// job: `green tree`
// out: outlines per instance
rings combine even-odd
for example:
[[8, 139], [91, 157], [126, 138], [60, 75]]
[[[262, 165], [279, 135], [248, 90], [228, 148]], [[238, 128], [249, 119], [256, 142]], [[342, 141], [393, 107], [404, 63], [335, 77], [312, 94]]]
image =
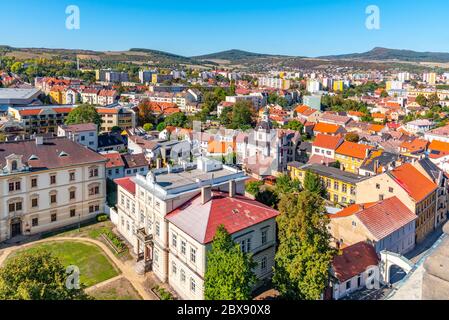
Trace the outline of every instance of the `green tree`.
[[231, 128], [234, 129], [245, 129], [253, 123], [253, 114], [254, 112], [252, 103], [249, 101], [237, 101], [234, 106], [233, 109], [231, 124]]
[[255, 196], [259, 193], [260, 188], [263, 184], [263, 182], [261, 181], [251, 181], [246, 184], [245, 187], [246, 192], [247, 192], [252, 195]]
[[166, 127], [166, 126], [165, 122], [162, 122], [158, 124], [156, 129], [158, 129], [156, 130], [160, 132], [163, 131]]
[[427, 98], [424, 95], [420, 94], [416, 97], [416, 102], [421, 106], [427, 106], [428, 100], [427, 102]]
[[72, 110], [68, 115], [65, 122], [67, 125], [70, 124], [95, 123], [94, 124], [100, 125], [102, 121], [101, 117], [98, 113], [95, 107], [91, 105], [80, 105]]
[[296, 120], [291, 120], [283, 127], [286, 129], [294, 130], [296, 131], [303, 132], [303, 125], [300, 121]]
[[290, 193], [296, 193], [300, 191], [301, 189], [301, 184], [299, 180], [295, 179], [291, 180], [289, 176], [285, 174], [281, 174], [276, 178], [275, 191], [279, 199], [282, 195]]
[[141, 101], [137, 107], [138, 109], [138, 123], [139, 125], [143, 125], [146, 123], [154, 123], [156, 122], [156, 118], [153, 111], [152, 106], [150, 102], [146, 100], [142, 101], [142, 103]]
[[303, 184], [304, 189], [310, 192], [315, 193], [321, 196], [321, 197], [325, 197], [326, 195], [326, 190], [324, 186], [322, 181], [318, 175], [312, 172], [308, 171], [306, 171], [304, 179]]
[[176, 112], [178, 113], [174, 113], [166, 117], [164, 121], [167, 127], [168, 126], [183, 127], [185, 124], [187, 120], [187, 118], [185, 114], [181, 112]]
[[283, 196], [279, 204], [280, 214], [277, 218], [279, 246], [276, 254], [273, 281], [281, 296], [288, 299], [318, 300], [329, 282], [329, 271], [335, 251], [329, 246], [330, 238], [327, 228], [329, 219], [324, 213], [324, 207], [323, 200], [318, 194], [305, 190], [298, 195], [290, 194]]
[[253, 261], [251, 256], [243, 252], [238, 244], [234, 243], [230, 235], [222, 224], [217, 229], [212, 244], [212, 248], [207, 254], [207, 270], [205, 274], [204, 289], [204, 295], [206, 300], [250, 300], [252, 288], [256, 281], [256, 277], [252, 270], [256, 265]]
[[82, 300], [89, 299], [89, 295], [85, 294], [83, 288], [77, 289], [69, 289], [66, 285], [67, 275], [66, 270], [59, 260], [47, 250], [40, 249], [35, 251], [30, 251], [21, 253], [17, 256], [7, 261], [6, 265], [0, 269], [0, 300]]
[[11, 72], [15, 73], [19, 73], [23, 72], [24, 68], [24, 64], [21, 62], [15, 62], [11, 67]]
[[143, 129], [147, 132], [151, 131], [153, 128], [153, 124], [151, 123], [146, 123], [143, 125]]

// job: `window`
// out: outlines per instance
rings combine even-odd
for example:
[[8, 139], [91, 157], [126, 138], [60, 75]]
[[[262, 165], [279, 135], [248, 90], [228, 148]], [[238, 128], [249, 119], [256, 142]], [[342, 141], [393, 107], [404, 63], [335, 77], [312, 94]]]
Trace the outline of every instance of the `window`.
[[38, 207], [38, 198], [32, 198], [31, 203], [33, 208]]
[[32, 188], [36, 188], [37, 186], [37, 178], [32, 178], [31, 181], [31, 186]]
[[70, 200], [74, 200], [75, 198], [76, 193], [75, 190], [71, 190], [69, 194], [69, 198]]
[[50, 203], [53, 204], [57, 202], [57, 199], [56, 194], [51, 194], [50, 197]]
[[380, 189], [380, 184], [376, 184], [376, 189]]
[[346, 290], [350, 290], [351, 288], [351, 284], [350, 280], [346, 282]]
[[98, 185], [96, 186], [90, 187], [89, 190], [89, 194], [90, 196], [97, 195], [101, 192], [99, 192], [99, 187]]
[[160, 226], [159, 222], [156, 222], [156, 234], [159, 238], [160, 234]]
[[336, 194], [333, 195], [333, 200], [334, 202], [338, 202], [338, 195]]
[[13, 171], [17, 170], [18, 164], [17, 166], [17, 161], [13, 160], [15, 161], [12, 161], [11, 167], [12, 171]]
[[181, 275], [180, 279], [181, 277], [181, 282], [183, 282], [184, 283], [186, 279], [185, 271], [182, 269], [181, 270]]
[[38, 218], [33, 218], [32, 221], [32, 227], [34, 227], [38, 226], [39, 222], [38, 223]]
[[190, 254], [190, 259], [192, 263], [195, 263], [196, 261], [196, 249], [192, 248], [191, 247]]
[[176, 248], [177, 246], [177, 235], [173, 233], [172, 236], [172, 246]]
[[356, 227], [357, 223], [354, 221], [352, 221], [352, 226]]
[[69, 180], [71, 181], [75, 181], [75, 172], [70, 172], [69, 175]]
[[267, 240], [267, 234], [268, 230], [262, 230], [261, 235], [261, 239], [262, 245], [266, 244]]
[[57, 214], [56, 213], [52, 213], [51, 216], [51, 222], [55, 222], [57, 219]]
[[384, 195], [382, 194], [379, 195], [379, 199], [380, 201], [384, 200]]
[[51, 175], [50, 178], [50, 184], [56, 184], [56, 175]]
[[21, 190], [21, 182], [19, 181], [15, 181], [17, 182], [10, 182], [9, 185], [9, 190], [10, 192], [17, 191]]
[[394, 192], [394, 189], [391, 187], [389, 187], [389, 192], [392, 193]]
[[172, 274], [175, 275], [177, 274], [177, 267], [175, 262], [173, 262], [172, 265]]
[[90, 178], [94, 177], [98, 177], [99, 172], [97, 167], [93, 168], [90, 168], [89, 171], [89, 176]]
[[196, 284], [194, 279], [193, 278], [189, 279], [191, 280], [190, 283], [190, 288], [192, 292], [195, 292], [196, 288]]
[[76, 213], [76, 209], [70, 209], [70, 217], [75, 217]]
[[89, 208], [89, 213], [93, 213], [95, 210], [93, 205], [90, 205]]
[[181, 240], [181, 252], [184, 256], [186, 253], [186, 242], [183, 240]]
[[339, 190], [339, 185], [337, 181], [335, 181], [334, 184], [334, 190]]
[[9, 203], [8, 208], [9, 206], [9, 212], [12, 213], [16, 212], [17, 211], [21, 211], [22, 209], [22, 203], [21, 201], [17, 201], [15, 202]]
[[347, 184], [342, 184], [342, 192], [346, 193], [347, 191]]
[[263, 257], [261, 261], [261, 269], [262, 271], [266, 271], [267, 267], [267, 257]]

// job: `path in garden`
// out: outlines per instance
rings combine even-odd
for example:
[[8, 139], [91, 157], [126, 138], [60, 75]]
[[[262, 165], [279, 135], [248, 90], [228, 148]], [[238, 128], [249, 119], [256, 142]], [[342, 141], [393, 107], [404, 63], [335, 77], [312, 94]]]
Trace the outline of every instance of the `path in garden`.
[[145, 277], [137, 274], [134, 269], [134, 265], [131, 263], [127, 263], [122, 261], [115, 256], [107, 246], [107, 245], [100, 241], [88, 238], [76, 237], [56, 237], [36, 241], [20, 245], [8, 247], [0, 251], [2, 253], [0, 256], [0, 267], [9, 255], [16, 250], [35, 245], [40, 243], [58, 241], [73, 241], [88, 242], [96, 245], [102, 249], [102, 250], [121, 272], [122, 274], [117, 277], [112, 278], [97, 284], [94, 286], [101, 286], [108, 283], [113, 280], [115, 280], [119, 277], [124, 277], [129, 281], [144, 300], [157, 300], [156, 296], [145, 289]]

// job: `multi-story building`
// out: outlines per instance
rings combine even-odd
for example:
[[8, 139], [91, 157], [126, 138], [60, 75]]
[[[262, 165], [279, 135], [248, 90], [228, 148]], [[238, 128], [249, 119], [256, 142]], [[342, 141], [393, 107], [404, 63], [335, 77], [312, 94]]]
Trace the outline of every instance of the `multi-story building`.
[[72, 106], [38, 106], [34, 107], [10, 107], [8, 110], [8, 114], [23, 124], [24, 129], [27, 134], [40, 133], [57, 133], [57, 129], [59, 125], [63, 125], [67, 116], [74, 107]]
[[290, 89], [291, 82], [288, 80], [279, 78], [265, 77], [262, 77], [258, 78], [258, 86], [260, 87], [264, 87], [278, 89], [286, 90]]
[[345, 141], [335, 150], [335, 159], [340, 163], [341, 169], [350, 172], [358, 174], [360, 168], [364, 161], [368, 156], [370, 151], [373, 147], [363, 144]]
[[100, 90], [98, 94], [97, 101], [98, 104], [104, 106], [113, 104], [117, 101], [118, 95], [117, 91], [115, 90]]
[[306, 172], [310, 172], [319, 176], [326, 190], [328, 200], [332, 201], [339, 204], [346, 205], [351, 204], [356, 202], [356, 188], [357, 184], [366, 178], [353, 173], [342, 171], [337, 168], [320, 164], [302, 164], [298, 162], [292, 162], [288, 164], [288, 170], [289, 176], [293, 179], [299, 179], [303, 184]]
[[152, 74], [152, 78], [151, 82], [154, 84], [157, 83], [162, 83], [166, 81], [172, 81], [173, 79], [173, 75], [169, 74]]
[[105, 170], [105, 159], [100, 155], [66, 138], [57, 138], [45, 139], [41, 137], [35, 137], [37, 139], [0, 143], [0, 164], [3, 169], [0, 175], [0, 242], [19, 235], [30, 235], [70, 225], [92, 218], [97, 214], [103, 212], [106, 197]]
[[358, 204], [354, 204], [334, 214], [329, 214], [330, 222], [329, 227], [329, 231], [333, 239], [333, 244], [337, 247], [345, 247], [363, 241], [369, 242], [375, 249], [378, 254], [383, 250], [397, 253], [403, 255], [415, 247], [415, 225], [416, 215], [408, 208], [396, 197], [392, 197], [387, 199], [372, 203]]
[[396, 197], [410, 209], [417, 216], [416, 225], [416, 242], [422, 242], [429, 233], [434, 229], [437, 212], [437, 196], [438, 186], [411, 163], [406, 163], [394, 169], [362, 181], [357, 184], [356, 203], [365, 203], [383, 200], [392, 197]]
[[338, 92], [343, 92], [344, 88], [344, 81], [342, 80], [337, 80], [333, 82], [333, 91], [335, 92], [340, 91]]
[[102, 121], [100, 129], [100, 132], [106, 132], [110, 131], [114, 127], [119, 127], [124, 130], [127, 129], [135, 128], [136, 124], [136, 114], [133, 109], [119, 106], [115, 107], [107, 108], [97, 108], [97, 111], [101, 117]]
[[63, 125], [58, 126], [57, 136], [62, 137], [66, 137], [71, 140], [87, 147], [93, 150], [93, 151], [97, 151], [98, 145], [98, 140], [97, 125], [92, 123], [87, 123], [85, 124]]
[[244, 182], [247, 178], [243, 172], [223, 165], [219, 162], [199, 157], [197, 164], [185, 163], [181, 166], [150, 171], [146, 177], [139, 174], [135, 177], [115, 180], [118, 185], [117, 229], [133, 246], [134, 251], [161, 281], [168, 283], [182, 299], [204, 299], [204, 275], [207, 269], [207, 253], [210, 249], [217, 227], [222, 224], [241, 247], [244, 252], [252, 253], [257, 265], [254, 270], [260, 282], [270, 278], [274, 261], [276, 238], [275, 218], [279, 212], [241, 195], [244, 191]]
[[139, 79], [141, 83], [145, 83], [153, 81], [152, 80], [152, 76], [154, 72], [153, 71], [145, 70], [140, 70], [139, 73]]

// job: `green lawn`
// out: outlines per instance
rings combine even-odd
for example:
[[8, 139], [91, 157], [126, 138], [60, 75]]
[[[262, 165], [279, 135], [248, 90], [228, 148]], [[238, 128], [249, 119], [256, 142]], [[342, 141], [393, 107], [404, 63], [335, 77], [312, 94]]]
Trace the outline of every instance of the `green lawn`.
[[138, 293], [133, 287], [129, 281], [123, 278], [121, 278], [110, 283], [89, 293], [92, 296], [97, 300], [142, 300], [141, 296]]
[[59, 241], [57, 242], [52, 242], [35, 245], [33, 246], [19, 251], [12, 256], [14, 256], [22, 252], [35, 250], [39, 248], [43, 248], [48, 250], [58, 257], [64, 266], [75, 265], [79, 267], [80, 271], [80, 279], [81, 283], [88, 287], [119, 275], [119, 271], [106, 256], [99, 247], [92, 244], [88, 244], [74, 241]]

